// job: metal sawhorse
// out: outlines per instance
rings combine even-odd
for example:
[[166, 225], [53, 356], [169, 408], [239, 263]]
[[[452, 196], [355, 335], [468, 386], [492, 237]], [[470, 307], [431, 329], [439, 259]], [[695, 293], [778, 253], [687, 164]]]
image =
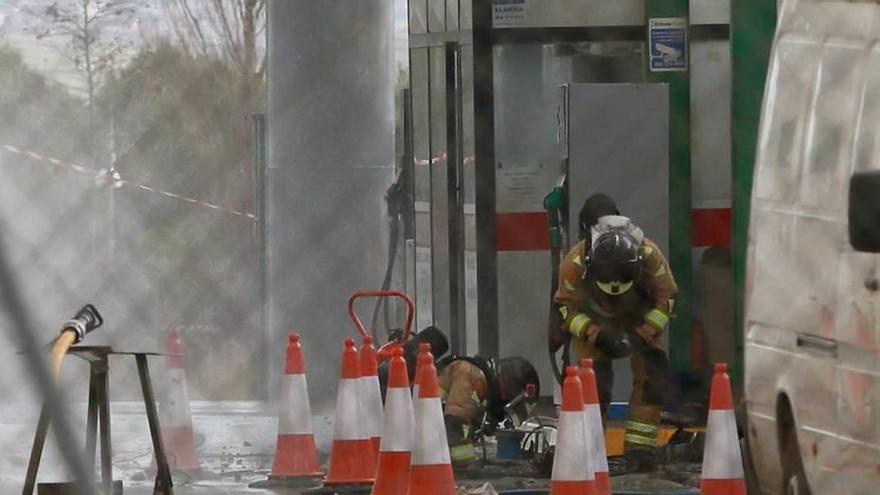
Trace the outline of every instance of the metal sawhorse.
[[[107, 346], [74, 346], [67, 353], [88, 361], [90, 368], [90, 374], [85, 456], [89, 465], [94, 467], [98, 434], [98, 424], [100, 419], [101, 471], [101, 488], [104, 495], [113, 494], [109, 397], [109, 365], [108, 356], [113, 355], [125, 355], [134, 356], [138, 370], [157, 468], [153, 495], [173, 495], [172, 481], [161, 437], [157, 410], [146, 357], [161, 355], [153, 352], [118, 352]], [[44, 404], [39, 418], [22, 495], [32, 495], [49, 427], [49, 415]]]

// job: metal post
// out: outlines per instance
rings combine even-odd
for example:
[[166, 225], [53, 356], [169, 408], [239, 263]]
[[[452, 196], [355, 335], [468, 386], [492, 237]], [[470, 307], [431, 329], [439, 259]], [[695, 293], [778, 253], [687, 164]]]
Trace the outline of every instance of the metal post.
[[415, 239], [415, 212], [414, 208], [415, 190], [415, 181], [413, 140], [412, 93], [411, 89], [406, 88], [402, 92], [401, 102], [402, 106], [402, 115], [403, 149], [401, 169], [401, 173], [405, 174], [404, 189], [405, 204], [403, 210], [403, 238], [407, 240]]
[[[259, 309], [257, 315], [260, 334], [263, 340], [264, 354], [265, 371], [269, 377], [271, 361], [268, 357], [270, 353], [270, 343], [269, 330], [267, 326], [268, 318], [268, 305], [267, 296], [268, 292], [267, 277], [267, 254], [266, 181], [267, 157], [266, 148], [266, 115], [262, 113], [252, 114], [253, 123], [254, 153], [253, 181], [254, 187], [254, 211], [256, 216], [255, 227], [255, 239], [257, 246], [258, 265], [257, 269], [258, 287], [258, 299]], [[262, 397], [268, 397], [268, 383], [264, 380], [260, 380], [264, 388]]]
[[110, 494], [112, 489], [113, 480], [112, 473], [112, 455], [109, 398], [109, 375], [107, 355], [103, 354], [100, 361], [94, 363], [98, 370], [97, 379], [99, 393], [98, 396], [98, 408], [100, 424], [99, 431], [101, 458], [102, 487], [105, 494]]
[[[669, 250], [668, 257], [679, 288], [674, 310], [676, 314], [671, 326], [669, 338], [669, 351], [671, 366], [676, 370], [685, 370], [690, 368], [692, 324], [691, 301], [693, 280], [692, 254], [691, 154], [690, 143], [690, 70], [660, 72], [646, 71], [648, 82], [664, 83], [669, 85], [670, 138], [669, 155]], [[650, 18], [689, 18], [689, 0], [645, 0], [646, 25], [650, 25]], [[688, 57], [690, 50], [686, 43], [686, 52]]]
[[154, 495], [173, 495], [172, 481], [163, 444], [153, 390], [149, 374], [147, 356], [143, 354], [135, 354], [148, 422], [157, 466], [157, 472], [154, 490]]
[[499, 351], [497, 259], [496, 240], [496, 198], [495, 147], [493, 62], [493, 2], [486, 0], [474, 0], [472, 7], [473, 31], [473, 66], [475, 128], [474, 132], [475, 158], [475, 198], [477, 269], [479, 351], [482, 356], [497, 356]]
[[30, 457], [24, 486], [22, 491], [22, 495], [32, 495], [35, 486], [37, 473], [38, 472], [49, 424], [49, 416], [46, 404], [41, 409]]
[[87, 418], [86, 441], [86, 460], [89, 466], [94, 467], [96, 455], [98, 414], [100, 387], [96, 362], [90, 362], [90, 373]]
[[466, 352], [465, 287], [464, 285], [464, 239], [462, 127], [460, 61], [460, 48], [457, 42], [447, 42], [445, 46], [446, 78], [446, 90], [447, 174], [449, 273], [450, 321], [450, 346], [453, 352], [461, 354]]
[[731, 124], [732, 129], [733, 233], [734, 244], [733, 261], [735, 292], [735, 334], [736, 357], [732, 372], [735, 383], [742, 384], [744, 321], [744, 295], [746, 256], [751, 193], [754, 163], [756, 154], [760, 113], [771, 48], [777, 16], [777, 0], [731, 0], [731, 58], [733, 79], [732, 83]]

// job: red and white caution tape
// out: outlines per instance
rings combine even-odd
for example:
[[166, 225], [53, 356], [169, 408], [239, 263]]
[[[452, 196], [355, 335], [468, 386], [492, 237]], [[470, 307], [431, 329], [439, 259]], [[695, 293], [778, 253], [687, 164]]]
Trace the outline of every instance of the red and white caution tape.
[[[422, 159], [414, 158], [413, 163], [416, 165], [421, 166], [436, 165], [445, 164], [447, 160], [447, 154], [448, 153], [444, 152], [439, 155], [431, 158], [430, 160], [426, 159]], [[465, 156], [462, 162], [466, 165], [473, 165], [475, 162], [475, 156]]]
[[95, 169], [50, 157], [28, 150], [23, 149], [3, 143], [2, 149], [15, 154], [28, 157], [35, 161], [49, 163], [55, 166], [71, 170], [77, 173], [94, 177], [98, 185], [109, 184], [112, 180], [112, 187], [119, 188], [124, 186], [133, 187], [145, 191], [158, 194], [221, 212], [254, 220], [257, 218], [254, 214], [224, 207], [219, 205], [151, 187], [143, 184], [138, 184], [122, 179], [118, 171], [113, 168], [107, 169]]

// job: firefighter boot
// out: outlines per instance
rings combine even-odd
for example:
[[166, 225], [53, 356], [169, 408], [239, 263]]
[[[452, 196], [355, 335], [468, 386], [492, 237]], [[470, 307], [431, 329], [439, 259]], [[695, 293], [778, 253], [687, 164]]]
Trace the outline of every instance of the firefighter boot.
[[659, 461], [659, 453], [657, 447], [639, 446], [627, 446], [624, 455], [633, 472], [637, 472], [644, 473], [656, 471]]

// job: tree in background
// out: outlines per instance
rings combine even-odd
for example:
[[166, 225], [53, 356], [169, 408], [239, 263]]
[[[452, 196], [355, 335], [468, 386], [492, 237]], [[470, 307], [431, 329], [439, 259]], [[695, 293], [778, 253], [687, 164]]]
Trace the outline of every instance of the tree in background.
[[246, 111], [253, 112], [262, 109], [258, 98], [266, 67], [266, 53], [264, 40], [266, 25], [266, 0], [166, 0], [164, 6], [177, 43], [190, 56], [212, 57], [224, 60], [240, 73], [242, 103]]
[[116, 141], [121, 152], [117, 158], [117, 167], [123, 175], [164, 189], [234, 207], [252, 192], [248, 189], [242, 189], [237, 169], [251, 164], [250, 148], [241, 144], [242, 140], [250, 141], [249, 128], [245, 128], [242, 136], [242, 123], [247, 124], [247, 113], [238, 100], [240, 73], [221, 60], [211, 57], [193, 56], [168, 42], [162, 42], [154, 47], [144, 47], [126, 65], [110, 78], [100, 94], [99, 105], [102, 120], [115, 122]]
[[86, 151], [82, 146], [89, 131], [83, 123], [85, 117], [82, 107], [82, 100], [73, 96], [61, 85], [50, 81], [27, 66], [18, 52], [8, 47], [0, 46], [0, 116], [0, 143], [42, 151], [48, 154], [74, 160], [82, 157]]
[[237, 199], [229, 198], [236, 207], [249, 210], [255, 209], [252, 199], [253, 184], [252, 167], [253, 148], [251, 115], [265, 110], [265, 84], [266, 54], [265, 42], [266, 24], [266, 0], [165, 0], [163, 6], [174, 36], [174, 42], [184, 53], [195, 59], [210, 59], [220, 61], [237, 74], [236, 93], [229, 103], [239, 116], [231, 127], [227, 128], [225, 138], [235, 144], [238, 160], [232, 172], [237, 183], [234, 188], [241, 192]]
[[[79, 298], [85, 298], [81, 291], [90, 286], [88, 264], [91, 260], [91, 193], [94, 189], [92, 178], [46, 161], [11, 152], [0, 146], [0, 229], [4, 243], [4, 251], [13, 265], [23, 298], [41, 309], [33, 313], [37, 328], [49, 328], [58, 314], [67, 314]], [[17, 50], [0, 44], [0, 143], [81, 164], [90, 151], [88, 140], [87, 112], [82, 98], [70, 94], [65, 86], [48, 79], [28, 66]], [[16, 393], [15, 387], [7, 390], [0, 382], [0, 395], [7, 397]]]
[[[241, 178], [240, 170], [251, 170], [249, 114], [239, 100], [242, 74], [234, 65], [217, 56], [188, 53], [170, 40], [143, 47], [126, 65], [112, 75], [99, 93], [98, 106], [103, 121], [114, 120], [117, 146], [122, 152], [117, 156], [116, 165], [125, 179], [230, 208], [248, 211], [253, 192]], [[199, 343], [187, 342], [192, 353], [198, 351], [228, 364], [229, 376], [203, 366], [193, 370], [192, 381], [202, 392], [226, 393], [245, 398], [254, 389], [258, 370], [240, 357], [257, 351], [254, 329], [257, 289], [255, 244], [252, 220], [156, 194], [134, 191], [119, 196], [117, 206], [121, 215], [138, 218], [138, 222], [118, 226], [120, 242], [128, 265], [141, 266], [152, 292], [155, 326], [162, 328], [178, 325], [194, 325], [212, 329], [211, 344], [212, 348], [201, 349]]]
[[[138, 43], [131, 51], [124, 45], [134, 39], [117, 31], [125, 26], [127, 12], [113, 10], [123, 2], [67, 0], [33, 12], [29, 31], [49, 46], [52, 36], [64, 41], [62, 50], [83, 55], [76, 61], [89, 91], [69, 93], [70, 88], [50, 84], [27, 70], [19, 57], [0, 58], [0, 140], [96, 168], [106, 166], [107, 148], [112, 140], [113, 164], [125, 180], [242, 211], [253, 211], [251, 113], [263, 110], [265, 43], [260, 41], [266, 25], [264, 1], [218, 2], [192, 0], [187, 6], [207, 45], [185, 45], [184, 36], [172, 33], [172, 40]], [[97, 207], [82, 212], [90, 225], [59, 229], [53, 235], [61, 243], [90, 232], [94, 223], [102, 241], [111, 235], [117, 248], [109, 258], [86, 242], [80, 257], [94, 260], [101, 274], [96, 299], [119, 325], [135, 323], [141, 328], [159, 330], [174, 325], [201, 325], [231, 334], [206, 340], [222, 343], [204, 351], [215, 361], [229, 363], [227, 376], [209, 367], [193, 370], [206, 395], [246, 397], [257, 389], [260, 364], [243, 358], [259, 351], [253, 311], [257, 307], [256, 247], [251, 220], [134, 187], [96, 189], [93, 177], [54, 170], [54, 192], [67, 198], [73, 190], [86, 198], [98, 198]], [[10, 185], [32, 181], [36, 190], [47, 182], [45, 177], [3, 175]], [[6, 169], [25, 174], [27, 161], [0, 163]], [[56, 246], [39, 247], [48, 259], [68, 261], [53, 254]], [[70, 17], [73, 8], [86, 6], [81, 20]], [[95, 55], [112, 46], [119, 46], [111, 58]], [[45, 217], [64, 218], [60, 206]], [[89, 27], [77, 37], [76, 22]], [[146, 331], [141, 337], [147, 342], [157, 336]], [[52, 194], [40, 193], [47, 203], [53, 203]], [[106, 17], [93, 18], [100, 6]], [[87, 45], [90, 63], [84, 64]]]
[[136, 18], [137, 8], [130, 0], [66, 0], [61, 2], [55, 2], [45, 8], [37, 10], [25, 7], [25, 11], [33, 17], [34, 23], [27, 29], [33, 33], [38, 40], [53, 36], [60, 36], [68, 39], [68, 49], [62, 52], [82, 74], [87, 95], [91, 121], [90, 126], [95, 130], [96, 95], [99, 87], [114, 68], [124, 50], [130, 47], [128, 42], [122, 34]]

